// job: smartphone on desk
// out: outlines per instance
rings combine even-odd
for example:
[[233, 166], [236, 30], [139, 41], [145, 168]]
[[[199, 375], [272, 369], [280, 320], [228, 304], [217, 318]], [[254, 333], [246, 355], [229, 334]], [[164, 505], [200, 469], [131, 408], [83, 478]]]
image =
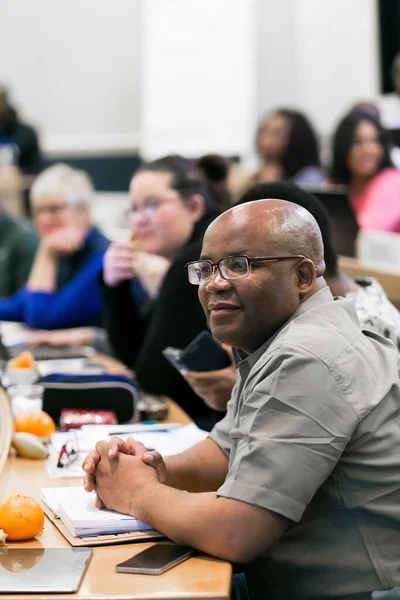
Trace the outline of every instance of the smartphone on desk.
[[116, 565], [115, 568], [117, 572], [126, 573], [141, 574], [158, 575], [177, 565], [192, 556], [194, 552], [193, 548], [176, 544], [165, 544], [157, 543], [152, 546], [140, 552], [127, 560]]
[[218, 370], [228, 367], [231, 363], [230, 357], [224, 349], [211, 335], [209, 331], [205, 330], [198, 334], [186, 348], [182, 350], [170, 347], [165, 348], [162, 352], [169, 362], [182, 374], [191, 371], [202, 372]]

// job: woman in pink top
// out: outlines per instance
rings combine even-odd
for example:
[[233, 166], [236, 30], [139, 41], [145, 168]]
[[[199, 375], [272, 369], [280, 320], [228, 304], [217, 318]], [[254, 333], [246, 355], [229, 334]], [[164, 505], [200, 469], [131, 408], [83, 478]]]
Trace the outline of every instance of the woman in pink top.
[[339, 124], [334, 135], [333, 142], [332, 179], [334, 183], [347, 185], [349, 190], [349, 199], [356, 216], [360, 228], [366, 230], [387, 231], [400, 233], [400, 172], [393, 168], [390, 157], [390, 145], [386, 133], [373, 115], [363, 112], [351, 112]]

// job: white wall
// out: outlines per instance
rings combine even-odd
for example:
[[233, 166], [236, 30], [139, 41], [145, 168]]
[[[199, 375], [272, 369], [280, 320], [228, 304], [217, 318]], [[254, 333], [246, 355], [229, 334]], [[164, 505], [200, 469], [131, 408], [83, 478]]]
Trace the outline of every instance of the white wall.
[[377, 4], [375, 0], [278, 0], [258, 0], [259, 22], [258, 38], [260, 59], [259, 66], [259, 107], [260, 113], [280, 105], [298, 106], [308, 113], [322, 134], [330, 133], [338, 118], [357, 101], [372, 99], [378, 92], [378, 45]]
[[38, 126], [42, 135], [42, 145], [47, 152], [69, 151], [73, 153], [81, 151], [101, 152], [136, 148], [138, 143], [139, 115], [139, 75], [141, 39], [141, 0], [0, 0], [0, 80], [9, 83], [17, 106], [21, 107], [21, 115]]
[[141, 147], [143, 155], [148, 158], [172, 152], [195, 156], [210, 152], [229, 154], [246, 154], [249, 149], [249, 132], [253, 127], [256, 108], [255, 95], [256, 64], [255, 59], [255, 13], [253, 0], [208, 0], [208, 7], [203, 0], [176, 0], [169, 2], [162, 0], [146, 0], [144, 7], [143, 40]]
[[[376, 0], [202, 0], [145, 0], [146, 15], [141, 12], [144, 0], [0, 0], [0, 81], [8, 82], [23, 116], [39, 127], [43, 136], [42, 145], [47, 152], [104, 152], [131, 150], [139, 145], [141, 127], [158, 140], [160, 150], [168, 147], [175, 125], [179, 130], [180, 147], [189, 151], [196, 139], [202, 152], [210, 139], [210, 151], [216, 149], [243, 152], [252, 141], [255, 121], [261, 112], [283, 104], [301, 107], [309, 113], [322, 134], [330, 132], [336, 119], [354, 101], [373, 97], [378, 91]], [[146, 98], [165, 94], [164, 112], [147, 103], [141, 113], [141, 54], [147, 47], [141, 36], [151, 4], [160, 13], [153, 16], [154, 27], [163, 27], [163, 43], [170, 39], [169, 53], [181, 52], [173, 73], [180, 81], [169, 80], [163, 63], [144, 80]], [[199, 105], [210, 113], [209, 126], [205, 128], [199, 117]], [[205, 71], [206, 79], [193, 83], [193, 68]], [[186, 73], [189, 87], [186, 104], [180, 93]], [[182, 37], [182, 27], [189, 23], [192, 31], [185, 41]], [[145, 66], [154, 63], [154, 56], [142, 56]], [[225, 6], [224, 20], [215, 19], [221, 6]], [[249, 118], [249, 109], [254, 101], [254, 114]], [[248, 36], [253, 36], [255, 57]], [[254, 3], [258, 9], [246, 10], [246, 1], [250, 8]], [[157, 29], [150, 32], [154, 44]], [[166, 137], [160, 136], [164, 121]], [[248, 125], [248, 142], [243, 131]], [[237, 128], [231, 125], [236, 118]], [[149, 136], [143, 146], [148, 147]]]

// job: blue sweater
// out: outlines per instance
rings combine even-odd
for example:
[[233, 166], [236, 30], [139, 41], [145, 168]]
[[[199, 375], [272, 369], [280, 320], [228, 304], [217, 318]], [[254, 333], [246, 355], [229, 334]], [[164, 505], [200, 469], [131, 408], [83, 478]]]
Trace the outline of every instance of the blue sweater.
[[61, 257], [58, 264], [57, 275], [57, 287], [55, 292], [30, 291], [26, 286], [22, 288], [10, 298], [0, 299], [0, 320], [22, 322], [31, 328], [38, 329], [58, 329], [82, 326], [100, 325], [103, 306], [98, 278], [102, 270], [103, 255], [108, 246], [109, 242], [99, 230], [92, 228], [87, 236], [85, 246], [73, 255]]

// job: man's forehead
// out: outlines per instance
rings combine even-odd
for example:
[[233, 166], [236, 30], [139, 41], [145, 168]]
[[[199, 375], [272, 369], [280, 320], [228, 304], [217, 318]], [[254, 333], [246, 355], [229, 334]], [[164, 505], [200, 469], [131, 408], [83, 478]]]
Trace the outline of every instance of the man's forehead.
[[291, 203], [283, 201], [270, 199], [272, 200], [259, 200], [234, 207], [225, 212], [212, 223], [207, 232], [215, 236], [227, 236], [231, 235], [244, 236], [273, 235], [284, 218], [284, 213]]
[[270, 233], [270, 229], [265, 221], [237, 221], [233, 220], [228, 223], [222, 221], [208, 230], [204, 238], [202, 255], [217, 255], [220, 257], [232, 254], [243, 254], [256, 255], [267, 252], [267, 249], [273, 247], [273, 237]]
[[297, 205], [287, 201], [276, 199], [268, 199], [264, 200], [258, 200], [234, 207], [225, 212], [212, 223], [208, 229], [204, 238], [203, 251], [208, 253], [211, 246], [219, 255], [221, 246], [232, 251], [241, 248], [248, 248], [248, 254], [271, 254], [275, 251], [283, 252], [288, 250], [287, 245], [290, 241], [286, 235], [282, 236], [288, 222], [294, 223], [294, 217], [297, 226], [302, 225], [301, 213], [309, 213]]

